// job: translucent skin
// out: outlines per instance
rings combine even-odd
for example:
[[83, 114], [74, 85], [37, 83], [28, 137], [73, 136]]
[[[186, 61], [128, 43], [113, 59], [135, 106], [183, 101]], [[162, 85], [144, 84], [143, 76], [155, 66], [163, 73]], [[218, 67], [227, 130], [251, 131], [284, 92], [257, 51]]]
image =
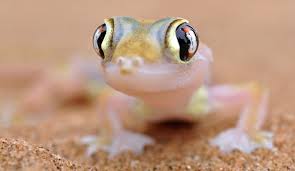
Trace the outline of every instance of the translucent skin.
[[[153, 22], [149, 21], [138, 21], [124, 17], [114, 18], [115, 25], [113, 32], [113, 37], [118, 37], [117, 34], [125, 35], [118, 40], [116, 38], [112, 43], [117, 47], [112, 49], [113, 54], [102, 61], [102, 71], [105, 81], [113, 88], [127, 95], [136, 97], [142, 100], [151, 107], [159, 110], [163, 113], [176, 113], [174, 111], [179, 111], [179, 113], [185, 111], [186, 106], [190, 100], [192, 93], [204, 84], [209, 71], [209, 67], [211, 55], [207, 55], [211, 52], [205, 45], [201, 44], [198, 51], [192, 59], [186, 63], [182, 63], [171, 56], [175, 55], [166, 48], [164, 38], [168, 39], [169, 35], [166, 31], [171, 23], [175, 20], [178, 22], [184, 22], [187, 20], [175, 18], [168, 18]], [[128, 64], [131, 71], [128, 73], [122, 74]], [[177, 44], [169, 48], [179, 49], [179, 45]], [[132, 65], [136, 58], [137, 65]], [[120, 30], [123, 28], [128, 28], [128, 31]], [[164, 36], [159, 39], [159, 35]], [[120, 27], [115, 26], [120, 25]]]
[[[170, 119], [182, 119], [193, 121], [199, 118], [188, 115], [187, 111], [187, 107], [196, 91], [205, 85], [208, 98], [206, 104], [210, 106], [211, 111], [226, 108], [239, 107], [243, 111], [236, 127], [225, 131], [212, 140], [211, 144], [219, 147], [224, 152], [229, 152], [234, 149], [238, 149], [245, 152], [250, 152], [259, 147], [272, 149], [272, 140], [270, 134], [264, 132], [260, 130], [262, 124], [266, 115], [267, 101], [268, 94], [265, 88], [255, 83], [243, 85], [229, 85], [211, 86], [207, 85], [208, 78], [210, 70], [209, 66], [212, 59], [212, 54], [210, 49], [205, 45], [201, 43], [197, 52], [189, 62], [184, 62], [179, 59], [179, 46], [175, 34], [175, 30], [178, 25], [187, 21], [183, 19], [175, 18], [167, 18], [153, 22], [151, 21], [138, 21], [129, 17], [113, 17], [115, 18], [104, 20], [109, 30], [106, 34], [105, 40], [108, 41], [102, 43], [102, 49], [106, 52], [106, 56], [101, 62], [101, 72], [107, 84], [116, 90], [108, 90], [107, 93], [100, 98], [99, 111], [99, 117], [101, 132], [101, 136], [93, 139], [86, 138], [85, 143], [89, 145], [87, 154], [91, 154], [99, 148], [107, 150], [113, 156], [125, 150], [130, 150], [138, 154], [142, 152], [144, 146], [155, 142], [149, 137], [128, 131], [124, 128], [127, 122], [135, 123], [141, 123], [147, 121], [160, 121]], [[138, 121], [138, 116], [143, 116], [134, 112], [134, 105], [138, 101], [142, 102], [151, 109], [154, 113], [147, 117], [142, 118]]]
[[160, 110], [166, 113], [170, 113], [170, 111], [184, 111], [187, 104], [190, 99], [192, 93], [197, 89], [204, 84], [204, 81], [208, 71], [209, 65], [209, 61], [204, 60], [202, 61], [195, 62], [188, 66], [179, 66], [175, 64], [163, 65], [157, 65], [143, 66], [130, 75], [124, 75], [120, 74], [119, 66], [113, 65], [108, 65], [104, 69], [104, 77], [107, 83], [115, 89], [125, 94], [139, 98], [152, 107]]

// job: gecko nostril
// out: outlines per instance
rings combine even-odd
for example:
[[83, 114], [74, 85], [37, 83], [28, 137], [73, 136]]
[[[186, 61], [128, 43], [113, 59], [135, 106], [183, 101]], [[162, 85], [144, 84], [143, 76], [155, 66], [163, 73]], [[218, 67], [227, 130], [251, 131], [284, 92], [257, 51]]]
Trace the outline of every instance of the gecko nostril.
[[141, 66], [142, 66], [144, 62], [142, 58], [138, 57], [118, 57], [115, 61], [115, 62], [117, 65], [119, 69], [121, 74], [128, 74], [132, 73], [136, 70]]
[[118, 66], [122, 67], [126, 61], [127, 60], [122, 57], [118, 57], [120, 58], [117, 58], [116, 62], [118, 65]]
[[132, 73], [134, 69], [134, 66], [131, 59], [130, 58], [122, 57], [118, 57], [115, 61], [115, 62], [119, 68], [121, 74], [125, 75], [128, 74]]
[[143, 65], [143, 59], [139, 57], [135, 57], [134, 59], [133, 57], [132, 64], [133, 66], [138, 67]]

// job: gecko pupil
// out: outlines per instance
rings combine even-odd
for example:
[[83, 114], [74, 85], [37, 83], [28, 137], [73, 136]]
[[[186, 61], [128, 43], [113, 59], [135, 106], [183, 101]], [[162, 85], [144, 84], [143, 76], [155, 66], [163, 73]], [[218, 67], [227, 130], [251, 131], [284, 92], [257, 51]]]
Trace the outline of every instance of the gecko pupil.
[[106, 24], [102, 24], [102, 25], [98, 27], [94, 35], [94, 48], [95, 48], [97, 53], [104, 59], [105, 55], [104, 57], [104, 53], [101, 47], [103, 41], [106, 34], [107, 29]]
[[197, 50], [198, 49], [199, 41], [198, 37], [194, 29], [187, 23], [183, 23], [176, 28], [176, 36], [180, 47], [179, 54], [181, 60], [184, 61], [188, 61], [193, 57]]

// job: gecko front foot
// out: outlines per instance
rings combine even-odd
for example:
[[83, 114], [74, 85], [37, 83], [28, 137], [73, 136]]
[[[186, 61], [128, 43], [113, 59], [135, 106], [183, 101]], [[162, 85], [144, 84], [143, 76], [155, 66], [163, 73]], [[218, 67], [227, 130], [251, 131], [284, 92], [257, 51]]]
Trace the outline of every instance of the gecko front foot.
[[146, 145], [150, 145], [154, 143], [153, 139], [147, 136], [141, 134], [128, 131], [121, 131], [117, 133], [116, 133], [110, 143], [105, 143], [107, 142], [103, 137], [89, 136], [84, 137], [81, 139], [82, 143], [87, 145], [87, 149], [86, 154], [89, 156], [93, 154], [98, 150], [100, 149], [108, 152], [109, 153], [109, 157], [111, 158], [120, 153], [124, 151], [132, 151], [135, 155], [142, 153], [143, 150]]
[[223, 152], [227, 153], [232, 151], [235, 149], [237, 149], [241, 151], [246, 153], [250, 153], [256, 149], [258, 148], [262, 148], [273, 149], [272, 137], [272, 133], [264, 131], [260, 131], [255, 133], [254, 135], [250, 135], [248, 134], [244, 131], [240, 129], [234, 128], [225, 131], [221, 133], [213, 139], [210, 142], [211, 145], [219, 147], [219, 149]]
[[114, 138], [112, 143], [109, 147], [108, 150], [110, 157], [112, 157], [119, 153], [123, 151], [131, 151], [138, 155], [139, 154], [141, 153], [146, 145], [149, 145], [154, 144], [154, 140], [151, 138], [145, 135], [137, 133], [126, 131], [122, 131], [118, 133], [117, 133]]

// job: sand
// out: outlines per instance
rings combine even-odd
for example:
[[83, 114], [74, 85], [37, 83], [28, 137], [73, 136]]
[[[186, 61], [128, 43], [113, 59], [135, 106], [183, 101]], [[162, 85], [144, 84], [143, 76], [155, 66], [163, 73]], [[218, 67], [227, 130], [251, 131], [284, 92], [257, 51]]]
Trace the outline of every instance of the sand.
[[90, 157], [85, 157], [85, 147], [79, 143], [79, 137], [96, 132], [96, 128], [94, 115], [75, 111], [75, 113], [60, 114], [51, 119], [32, 125], [20, 125], [11, 127], [1, 132], [3, 138], [0, 139], [0, 168], [4, 170], [38, 170], [42, 169], [49, 170], [86, 170], [90, 169], [97, 170], [295, 170], [294, 139], [295, 126], [294, 128], [295, 116], [292, 114], [274, 114], [268, 120], [266, 128], [274, 132], [275, 136], [274, 143], [277, 148], [273, 151], [259, 149], [250, 154], [245, 154], [239, 151], [235, 151], [229, 154], [221, 154], [219, 150], [208, 145], [208, 140], [222, 130], [234, 124], [234, 119], [214, 121], [210, 120], [209, 123], [203, 121], [194, 125], [174, 124], [166, 124], [154, 125], [149, 128], [146, 133], [157, 140], [156, 145], [147, 147], [142, 155], [136, 156], [128, 152], [122, 154], [110, 160], [107, 158], [107, 154], [103, 152], [99, 152]]
[[[179, 124], [166, 124], [152, 125], [144, 132], [157, 140], [157, 144], [147, 147], [142, 155], [136, 156], [128, 152], [109, 160], [106, 153], [101, 151], [90, 157], [85, 157], [85, 147], [79, 143], [79, 138], [86, 135], [98, 133], [97, 119], [94, 105], [73, 106], [60, 109], [47, 115], [39, 115], [32, 118], [31, 122], [16, 122], [9, 126], [1, 125], [0, 132], [0, 170], [145, 170], [149, 171], [164, 170], [279, 170], [295, 170], [295, 93], [294, 88], [295, 82], [293, 78], [295, 61], [295, 55], [294, 46], [295, 42], [294, 1], [270, 1], [266, 0], [254, 2], [243, 1], [201, 2], [193, 1], [184, 6], [180, 7], [183, 2], [176, 2], [151, 0], [143, 3], [136, 0], [114, 5], [114, 1], [101, 2], [97, 1], [73, 2], [68, 0], [57, 3], [49, 1], [43, 3], [31, 0], [15, 3], [8, 1], [3, 3], [0, 8], [1, 13], [0, 18], [4, 23], [0, 33], [0, 56], [1, 64], [30, 62], [39, 65], [45, 65], [49, 62], [57, 64], [62, 63], [69, 57], [75, 55], [95, 58], [91, 45], [91, 34], [103, 18], [115, 15], [128, 15], [143, 18], [157, 18], [167, 16], [181, 16], [190, 20], [193, 25], [197, 26], [202, 40], [212, 47], [215, 58], [212, 75], [214, 83], [237, 83], [257, 80], [268, 86], [271, 91], [270, 111], [264, 129], [272, 131], [274, 135], [274, 144], [276, 148], [274, 151], [259, 149], [250, 154], [245, 154], [239, 151], [235, 151], [229, 154], [223, 154], [216, 148], [209, 146], [208, 141], [224, 129], [234, 126], [237, 117], [224, 118], [221, 112], [213, 113], [206, 118], [193, 125]], [[0, 86], [1, 102], [23, 91], [19, 86]], [[0, 80], [1, 85], [6, 85], [8, 79]]]

